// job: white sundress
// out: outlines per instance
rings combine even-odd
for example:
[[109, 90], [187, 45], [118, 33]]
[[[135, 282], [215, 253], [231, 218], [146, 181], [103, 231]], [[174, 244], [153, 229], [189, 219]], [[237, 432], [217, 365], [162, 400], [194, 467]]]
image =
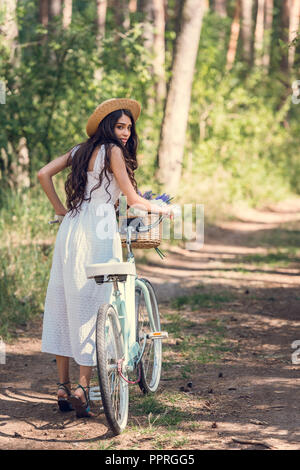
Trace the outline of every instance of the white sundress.
[[[74, 358], [77, 364], [87, 366], [96, 366], [95, 336], [96, 316], [101, 304], [109, 302], [112, 291], [111, 283], [97, 285], [94, 279], [87, 279], [85, 269], [86, 264], [106, 262], [113, 257], [113, 237], [118, 228], [114, 205], [121, 193], [119, 186], [112, 173], [108, 173], [110, 182], [106, 193], [107, 179], [104, 172], [101, 186], [93, 191], [91, 195], [91, 202], [83, 201], [80, 211], [75, 217], [67, 213], [59, 227], [55, 243], [48, 287], [45, 302], [44, 311], [42, 341], [42, 352]], [[93, 172], [87, 172], [87, 182], [85, 192], [85, 197], [89, 197], [90, 191], [99, 180], [99, 176], [104, 164], [105, 148], [102, 144], [95, 160]], [[73, 156], [78, 145], [71, 151]]]

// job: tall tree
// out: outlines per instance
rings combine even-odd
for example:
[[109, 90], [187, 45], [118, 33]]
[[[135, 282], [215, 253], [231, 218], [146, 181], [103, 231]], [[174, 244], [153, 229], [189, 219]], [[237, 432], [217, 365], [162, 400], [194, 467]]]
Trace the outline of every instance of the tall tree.
[[[107, 0], [97, 0], [96, 5], [97, 10], [96, 13], [96, 28], [97, 26], [96, 35], [96, 40], [97, 52], [100, 57], [103, 49], [103, 40], [105, 36], [106, 19], [107, 9]], [[103, 72], [102, 68], [98, 67], [94, 73], [94, 77], [96, 82], [100, 82], [102, 78]]]
[[213, 9], [215, 13], [224, 18], [227, 16], [226, 1], [227, 0], [214, 0], [213, 3]]
[[252, 60], [252, 18], [253, 0], [241, 0], [241, 14], [242, 18], [241, 31], [242, 38], [243, 54], [243, 58], [246, 62], [250, 64]]
[[63, 0], [63, 13], [62, 11], [63, 17], [63, 26], [65, 29], [68, 28], [71, 23], [72, 19], [72, 0]]
[[[47, 0], [39, 0], [39, 21], [45, 28], [47, 31], [49, 20], [49, 1]], [[41, 34], [40, 40], [42, 45], [47, 41], [47, 32], [43, 33], [45, 34]]]
[[153, 26], [154, 16], [153, 1], [151, 0], [145, 1], [147, 0], [139, 0], [138, 6], [139, 10], [143, 15], [143, 31], [144, 43], [147, 50], [151, 51], [153, 50], [154, 36], [154, 30]]
[[119, 30], [128, 30], [130, 26], [130, 20], [129, 9], [128, 0], [113, 0], [113, 6], [115, 18], [116, 23]]
[[160, 143], [158, 153], [158, 167], [157, 177], [165, 186], [166, 190], [173, 194], [177, 192], [181, 174], [186, 132], [190, 103], [192, 85], [195, 65], [198, 50], [205, 4], [202, 0], [185, 0], [183, 7], [182, 22], [181, 28], [176, 43], [175, 53], [172, 70], [172, 76], [167, 96]]
[[[289, 29], [289, 42], [292, 42], [297, 36], [297, 34], [299, 30], [300, 8], [300, 0], [290, 0], [290, 6]], [[293, 66], [294, 64], [295, 54], [295, 46], [293, 45], [289, 48], [288, 59], [288, 65], [290, 70]]]
[[4, 20], [1, 26], [1, 31], [4, 38], [7, 49], [10, 53], [10, 57], [9, 59], [11, 63], [15, 61], [15, 54], [18, 42], [18, 27], [17, 23], [16, 12], [17, 0], [2, 0], [0, 4], [1, 10], [4, 15]]
[[271, 43], [271, 39], [273, 19], [274, 0], [265, 0], [265, 4], [264, 27], [264, 50], [262, 60], [262, 64], [265, 71], [268, 72], [270, 63]]
[[[26, 187], [30, 186], [29, 173], [29, 159], [28, 154], [27, 141], [24, 136], [19, 139], [12, 133], [7, 138], [7, 146], [1, 149], [0, 161], [1, 173], [6, 175], [6, 181], [10, 186], [15, 188]], [[19, 34], [17, 18], [17, 0], [2, 0], [0, 3], [0, 11], [3, 21], [0, 27], [1, 30], [3, 43], [2, 43], [8, 63], [12, 69], [18, 66], [20, 59], [18, 38]], [[11, 87], [14, 95], [20, 94], [19, 76], [17, 74]], [[18, 124], [23, 125], [23, 122]], [[16, 114], [17, 117], [21, 118]]]
[[129, 12], [132, 13], [136, 13], [137, 9], [137, 0], [129, 0]]
[[49, 0], [49, 16], [52, 18], [60, 15], [62, 11], [62, 7], [61, 0]]
[[42, 25], [46, 27], [47, 27], [49, 18], [48, 0], [39, 0], [39, 20]]
[[107, 0], [97, 0], [96, 5], [97, 9], [96, 20], [97, 29], [96, 36], [97, 49], [101, 51], [102, 49], [102, 41], [105, 36], [106, 15], [107, 11]]
[[257, 9], [256, 23], [255, 34], [254, 48], [255, 64], [257, 66], [261, 66], [262, 64], [262, 60], [264, 44], [264, 30], [265, 18], [264, 20], [265, 14], [265, 0], [258, 0]]
[[153, 67], [155, 80], [156, 96], [156, 102], [160, 103], [164, 100], [166, 93], [165, 65], [165, 19], [164, 0], [153, 0], [154, 28], [154, 33], [153, 50], [154, 54]]
[[235, 59], [240, 28], [240, 24], [241, 4], [241, 0], [236, 0], [235, 11], [233, 20], [231, 26], [231, 30], [229, 44], [227, 53], [226, 68], [229, 71], [232, 67]]
[[[285, 45], [287, 46], [289, 38], [289, 30], [290, 4], [290, 0], [282, 0], [281, 7], [281, 38]], [[289, 68], [288, 59], [288, 53], [287, 49], [282, 51], [281, 68], [282, 72], [284, 73], [288, 73]]]
[[[213, 3], [213, 11], [221, 18], [226, 18], [227, 14], [226, 1], [228, 0], [214, 0]], [[225, 28], [222, 27], [219, 32], [219, 39], [221, 44], [224, 44], [225, 42], [226, 32]]]

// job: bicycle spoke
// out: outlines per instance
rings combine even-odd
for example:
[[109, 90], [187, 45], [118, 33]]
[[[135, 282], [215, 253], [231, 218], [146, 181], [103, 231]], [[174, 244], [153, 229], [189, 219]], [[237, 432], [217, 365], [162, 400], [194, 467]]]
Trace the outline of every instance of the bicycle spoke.
[[120, 334], [121, 328], [117, 314], [113, 306], [109, 304], [105, 304], [98, 312], [96, 333], [97, 337], [96, 348], [97, 346], [97, 364], [99, 383], [104, 411], [109, 425], [115, 434], [120, 434], [125, 427], [127, 422], [128, 412], [128, 389], [122, 387], [118, 370], [118, 360], [122, 358], [124, 354], [124, 348], [122, 335]]
[[[147, 354], [146, 360], [149, 356], [150, 358], [152, 348], [153, 346], [153, 340], [150, 344], [149, 352]], [[148, 374], [148, 370], [150, 365], [150, 363], [151, 362], [149, 358], [147, 365], [147, 367], [145, 371], [145, 375], [147, 378]]]
[[141, 378], [140, 387], [144, 393], [153, 392], [157, 389], [159, 382], [161, 371], [161, 342], [158, 343], [159, 340], [147, 339], [147, 335], [155, 331], [160, 331], [160, 326], [159, 313], [154, 291], [149, 281], [142, 279], [147, 288], [150, 296], [151, 311], [148, 310], [143, 289], [141, 287], [137, 287], [136, 293], [137, 299], [136, 307], [137, 323], [137, 340], [144, 352], [141, 362]]

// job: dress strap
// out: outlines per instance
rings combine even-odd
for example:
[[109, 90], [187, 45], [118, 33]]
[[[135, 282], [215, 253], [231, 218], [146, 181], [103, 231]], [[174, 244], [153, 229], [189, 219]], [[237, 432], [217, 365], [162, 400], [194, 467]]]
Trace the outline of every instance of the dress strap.
[[76, 145], [71, 151], [71, 157], [73, 158], [74, 155], [77, 150], [80, 146], [81, 145]]
[[93, 172], [95, 172], [100, 173], [105, 150], [104, 144], [102, 144], [97, 154], [94, 164]]

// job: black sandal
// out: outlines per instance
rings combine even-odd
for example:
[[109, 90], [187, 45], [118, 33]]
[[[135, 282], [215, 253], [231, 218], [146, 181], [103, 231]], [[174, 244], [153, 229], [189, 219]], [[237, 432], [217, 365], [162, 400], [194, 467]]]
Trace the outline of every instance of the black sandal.
[[60, 410], [60, 411], [65, 412], [69, 411], [73, 411], [73, 408], [69, 400], [70, 396], [71, 398], [71, 393], [69, 389], [65, 386], [71, 382], [69, 380], [68, 382], [62, 383], [57, 383], [58, 387], [58, 390], [61, 389], [65, 391], [67, 393], [68, 397], [69, 398], [62, 397], [58, 397], [58, 406]]
[[78, 385], [75, 390], [79, 388], [83, 390], [85, 398], [85, 402], [82, 401], [80, 397], [71, 394], [70, 401], [74, 408], [76, 412], [76, 417], [79, 418], [87, 417], [91, 417], [89, 402], [90, 402], [89, 397], [89, 392], [87, 393], [85, 389], [89, 389], [91, 387], [84, 387], [79, 384]]

